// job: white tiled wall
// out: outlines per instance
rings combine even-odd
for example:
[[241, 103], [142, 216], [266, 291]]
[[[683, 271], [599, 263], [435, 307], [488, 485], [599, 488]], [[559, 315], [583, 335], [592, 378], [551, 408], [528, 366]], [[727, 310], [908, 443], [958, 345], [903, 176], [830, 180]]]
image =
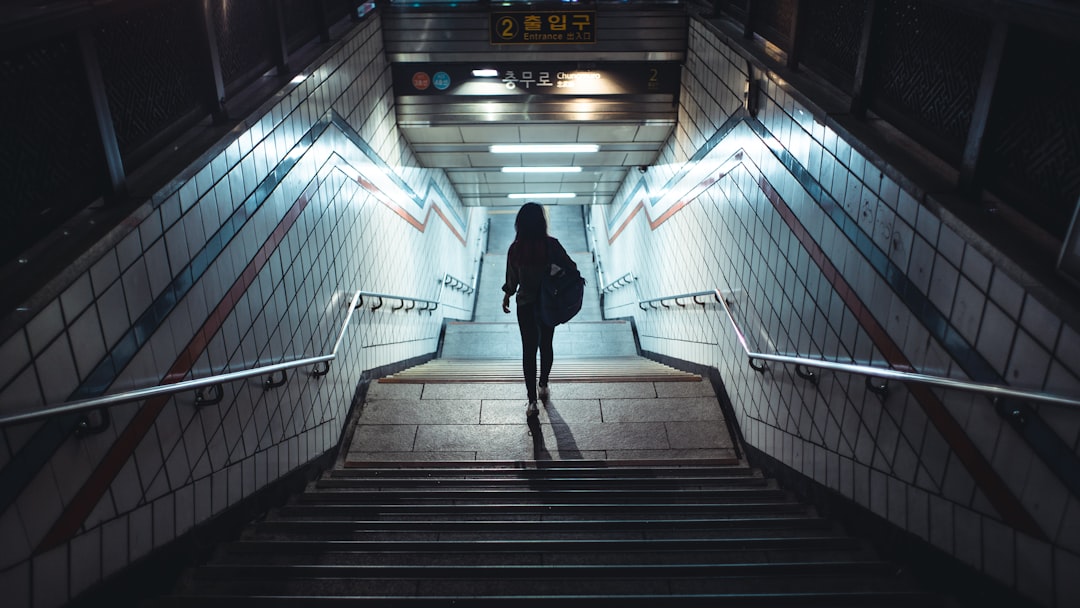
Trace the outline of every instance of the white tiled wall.
[[[468, 282], [476, 275], [483, 211], [465, 211], [457, 200], [421, 199], [417, 193], [453, 191], [444, 175], [417, 167], [395, 125], [388, 67], [382, 52], [378, 19], [371, 18], [327, 56], [313, 73], [158, 194], [80, 262], [81, 270], [0, 346], [0, 411], [7, 412], [69, 400], [109, 355], [125, 362], [120, 373], [110, 374], [108, 392], [156, 385], [170, 369], [178, 380], [329, 352], [355, 290], [441, 301], [435, 312], [393, 311], [395, 300], [374, 311], [371, 297], [356, 314], [329, 375], [313, 379], [303, 367], [292, 371], [284, 387], [263, 391], [258, 379], [227, 384], [221, 404], [197, 409], [189, 392], [152, 407], [150, 401], [114, 407], [112, 426], [99, 436], [67, 439], [0, 516], [0, 592], [9, 606], [57, 606], [332, 447], [338, 440], [352, 395], [364, 371], [435, 351], [443, 317], [469, 317], [472, 303], [466, 294], [441, 287], [445, 273]], [[7, 426], [0, 435], [0, 467], [15, 466], [43, 427], [42, 423]], [[74, 521], [74, 531], [43, 542], [64, 517]]]
[[[933, 201], [899, 186], [896, 173], [797, 102], [774, 78], [765, 83], [757, 127], [746, 121], [724, 123], [741, 105], [747, 62], [705, 25], [693, 21], [677, 131], [646, 176], [630, 176], [612, 206], [592, 209], [592, 224], [609, 228], [597, 252], [609, 278], [633, 272], [638, 281], [605, 295], [605, 313], [610, 317], [635, 316], [644, 350], [718, 367], [735, 406], [742, 431], [750, 444], [956, 558], [1047, 605], [1074, 606], [1080, 602], [1074, 569], [1080, 561], [1080, 502], [984, 397], [952, 391], [921, 391], [893, 383], [884, 400], [867, 391], [862, 378], [821, 371], [817, 387], [796, 376], [793, 369], [771, 364], [764, 375], [751, 370], [719, 305], [637, 309], [637, 300], [719, 288], [728, 295], [753, 349], [880, 365], [901, 361], [924, 373], [965, 377], [955, 353], [965, 351], [986, 362], [986, 369], [1015, 386], [1080, 396], [1080, 341], [1077, 328], [1062, 320], [1078, 310], [1052, 310], [1035, 281], [1017, 273], [992, 246], [974, 236]], [[1044, 404], [1036, 410], [1069, 451], [1080, 454], [1080, 412]], [[879, 269], [906, 276], [913, 298], [905, 298]], [[934, 315], [950, 330], [949, 349], [942, 343]], [[932, 315], [911, 309], [911, 301], [928, 301]], [[1001, 514], [1010, 500], [1019, 505], [1020, 517]], [[708, 140], [721, 131], [727, 134], [713, 147]]]

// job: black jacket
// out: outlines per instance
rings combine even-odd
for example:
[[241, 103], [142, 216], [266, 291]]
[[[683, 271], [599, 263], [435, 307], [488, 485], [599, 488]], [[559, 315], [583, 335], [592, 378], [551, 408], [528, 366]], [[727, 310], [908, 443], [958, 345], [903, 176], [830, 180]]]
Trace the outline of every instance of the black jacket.
[[[517, 294], [516, 301], [518, 305], [535, 303], [539, 298], [540, 283], [545, 272], [549, 272], [550, 268], [546, 260], [538, 264], [514, 263], [521, 258], [520, 252], [521, 244], [516, 240], [509, 248], [507, 256], [506, 280], [501, 290], [510, 295]], [[548, 236], [547, 241], [550, 262], [563, 268], [576, 269], [576, 265], [556, 238]]]

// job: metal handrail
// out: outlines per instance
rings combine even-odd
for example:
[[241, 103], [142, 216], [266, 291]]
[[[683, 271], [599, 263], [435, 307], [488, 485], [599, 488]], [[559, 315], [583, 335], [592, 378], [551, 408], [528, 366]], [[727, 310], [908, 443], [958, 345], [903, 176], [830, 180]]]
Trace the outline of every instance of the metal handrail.
[[[348, 312], [332, 349], [328, 354], [310, 357], [197, 379], [188, 380], [102, 396], [73, 401], [38, 409], [0, 416], [0, 426], [42, 419], [56, 415], [97, 410], [119, 404], [142, 400], [152, 397], [199, 389], [258, 376], [270, 376], [293, 368], [326, 363], [326, 369], [312, 373], [317, 376], [325, 375], [329, 370], [329, 362], [335, 359], [355, 310], [360, 306], [361, 292], [357, 291], [353, 296]], [[272, 380], [266, 384], [271, 387], [280, 385]]]
[[[424, 304], [423, 308], [417, 309], [420, 311], [433, 311], [437, 309], [440, 303], [435, 300], [429, 300], [415, 297], [360, 291], [359, 293], [360, 299], [358, 303], [358, 307], [364, 306], [364, 297], [374, 298], [378, 300], [378, 303], [372, 305], [371, 310], [376, 311], [384, 305], [384, 300], [397, 300], [402, 303], [398, 306], [391, 307], [391, 311], [403, 310], [410, 311], [416, 309], [418, 304]], [[411, 303], [411, 305], [406, 306], [407, 303]]]
[[[599, 256], [599, 251], [597, 242], [596, 231], [591, 221], [586, 220], [586, 229], [591, 242], [591, 252], [595, 261], [594, 266], [597, 276], [597, 285], [604, 285], [604, 274], [601, 260]], [[601, 293], [607, 293], [607, 292], [601, 289]]]
[[[755, 365], [755, 360], [795, 365], [800, 378], [813, 378], [813, 374], [802, 371], [799, 367], [826, 369], [878, 378], [931, 385], [945, 388], [986, 394], [994, 398], [1012, 398], [1067, 406], [1080, 407], [1080, 399], [1039, 391], [1019, 389], [1003, 385], [971, 381], [857, 364], [851, 364], [813, 358], [756, 352], [750, 349], [745, 335], [735, 318], [730, 305], [719, 289], [704, 291], [639, 301], [639, 307], [643, 310], [656, 307], [657, 303], [666, 308], [665, 301], [673, 301], [680, 306], [679, 300], [691, 298], [695, 304], [704, 306], [707, 302], [698, 301], [701, 297], [712, 296], [723, 308], [735, 332], [740, 345], [748, 358], [750, 366], [756, 371], [764, 371], [764, 365]], [[871, 385], [872, 390], [882, 390]]]
[[715, 295], [713, 291], [703, 291], [701, 292], [694, 292], [645, 300], [639, 300], [638, 305], [640, 309], [646, 310], [646, 305], [653, 310], [658, 307], [669, 308], [671, 307], [663, 302], [672, 301], [679, 307], [686, 307], [680, 300], [689, 298], [693, 299], [694, 304], [703, 305], [706, 303], [698, 301], [698, 297]]
[[607, 293], [628, 285], [636, 280], [636, 276], [629, 272], [616, 279], [607, 285], [601, 288], [601, 293]]
[[461, 291], [468, 295], [474, 293], [474, 288], [469, 284], [447, 273], [446, 273], [442, 281], [442, 284], [451, 288], [457, 291]]

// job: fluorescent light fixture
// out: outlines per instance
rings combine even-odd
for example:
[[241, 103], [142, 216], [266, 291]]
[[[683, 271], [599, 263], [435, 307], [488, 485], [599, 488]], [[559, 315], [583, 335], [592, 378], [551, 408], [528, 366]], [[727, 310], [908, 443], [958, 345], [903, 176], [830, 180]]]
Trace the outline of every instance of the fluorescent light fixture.
[[599, 151], [599, 145], [595, 144], [496, 144], [490, 146], [489, 151], [492, 153], [593, 153]]
[[500, 73], [494, 69], [474, 69], [471, 74], [475, 77], [488, 77], [486, 78], [497, 77]]
[[575, 166], [571, 167], [567, 166], [530, 166], [512, 167], [508, 166], [500, 168], [503, 173], [580, 173], [583, 168]]
[[530, 199], [573, 198], [577, 197], [575, 193], [523, 193], [519, 194], [509, 194], [507, 198], [514, 199]]
[[303, 82], [307, 78], [306, 74], [301, 72], [292, 78], [290, 81], [291, 84], [299, 84]]

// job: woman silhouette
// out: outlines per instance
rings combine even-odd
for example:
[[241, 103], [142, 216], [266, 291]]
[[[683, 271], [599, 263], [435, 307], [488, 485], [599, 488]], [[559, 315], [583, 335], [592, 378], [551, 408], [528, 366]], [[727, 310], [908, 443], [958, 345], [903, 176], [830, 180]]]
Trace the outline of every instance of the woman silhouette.
[[[545, 273], [550, 272], [552, 263], [564, 268], [576, 270], [576, 265], [570, 258], [559, 241], [547, 235], [547, 221], [543, 207], [534, 202], [528, 202], [521, 207], [515, 219], [516, 238], [509, 248], [507, 257], [506, 280], [502, 288], [504, 295], [502, 306], [504, 313], [510, 314], [510, 296], [516, 293], [517, 317], [522, 342], [523, 370], [528, 400], [526, 411], [527, 417], [537, 416], [539, 410], [537, 402], [538, 397], [546, 402], [550, 395], [548, 382], [553, 360], [553, 339], [554, 327], [545, 325], [539, 318], [539, 299], [541, 280]], [[536, 353], [539, 348], [540, 355], [539, 394], [537, 388]]]

